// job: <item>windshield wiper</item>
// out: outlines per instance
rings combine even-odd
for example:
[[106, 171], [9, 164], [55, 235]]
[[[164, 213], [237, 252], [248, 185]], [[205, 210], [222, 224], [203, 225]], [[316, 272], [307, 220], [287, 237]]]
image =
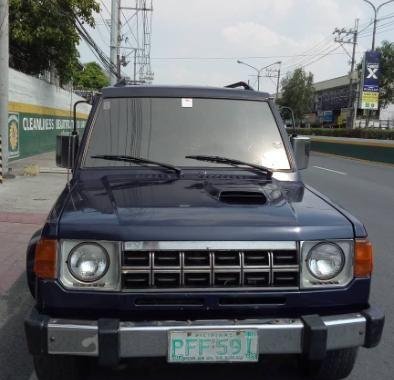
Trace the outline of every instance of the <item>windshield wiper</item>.
[[170, 164], [158, 162], [143, 158], [125, 155], [94, 155], [90, 158], [117, 161], [129, 162], [142, 165], [145, 164], [149, 164], [168, 169], [173, 171], [176, 172], [179, 177], [182, 173], [181, 169], [177, 167]]
[[185, 158], [217, 163], [221, 163], [231, 165], [236, 167], [243, 166], [249, 167], [249, 168], [257, 170], [266, 174], [267, 178], [271, 179], [273, 172], [272, 170], [266, 167], [251, 163], [249, 163], [234, 159], [219, 156], [199, 155], [189, 155], [185, 157]]

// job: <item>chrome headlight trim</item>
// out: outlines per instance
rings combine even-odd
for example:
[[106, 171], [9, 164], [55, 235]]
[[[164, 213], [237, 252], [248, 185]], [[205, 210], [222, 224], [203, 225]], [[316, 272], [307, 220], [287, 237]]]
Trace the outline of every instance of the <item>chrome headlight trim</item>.
[[[77, 245], [72, 249], [68, 255], [67, 259], [67, 263], [68, 269], [71, 274], [75, 279], [84, 283], [90, 283], [98, 281], [105, 276], [106, 272], [107, 273], [111, 263], [111, 261], [107, 251], [103, 246], [95, 242], [84, 242]], [[82, 246], [93, 246], [99, 248], [102, 252], [105, 259], [105, 267], [103, 271], [98, 275], [93, 278], [89, 279], [84, 279], [79, 276], [76, 272], [72, 265], [72, 261], [73, 255], [78, 254], [76, 253]]]
[[[121, 249], [121, 243], [117, 242], [104, 241], [76, 240], [62, 240], [60, 243], [60, 250], [58, 263], [59, 271], [59, 281], [66, 289], [75, 290], [104, 291], [114, 291], [120, 289], [120, 271]], [[84, 244], [100, 246], [103, 249], [107, 256], [107, 267], [101, 277], [91, 281], [85, 281], [80, 279], [71, 271], [69, 260], [72, 254], [77, 248]]]
[[[346, 261], [344, 252], [343, 251], [338, 245], [332, 242], [320, 242], [311, 248], [306, 258], [307, 266], [307, 268], [311, 275], [317, 279], [318, 280], [330, 280], [334, 278], [342, 271]], [[329, 275], [323, 276], [319, 276], [315, 273], [314, 273], [312, 268], [311, 267], [311, 263], [312, 257], [315, 253], [315, 250], [317, 250], [322, 246], [330, 246], [335, 247], [338, 251], [340, 258], [341, 262], [339, 268], [333, 273]]]
[[[305, 241], [300, 242], [300, 288], [303, 289], [326, 288], [343, 287], [349, 284], [354, 278], [353, 270], [354, 262], [354, 240], [350, 239], [337, 239], [339, 240], [331, 239], [333, 240]], [[312, 274], [309, 268], [308, 261], [312, 249], [321, 244], [332, 244], [338, 247], [342, 252], [344, 261], [340, 271], [335, 276], [324, 279], [319, 279]]]

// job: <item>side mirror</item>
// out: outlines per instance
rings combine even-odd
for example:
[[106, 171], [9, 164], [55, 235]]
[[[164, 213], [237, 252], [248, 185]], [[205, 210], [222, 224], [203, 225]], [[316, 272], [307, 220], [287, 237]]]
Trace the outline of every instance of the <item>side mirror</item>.
[[293, 136], [292, 138], [291, 136], [291, 142], [294, 152], [297, 168], [300, 170], [305, 169], [308, 167], [309, 161], [311, 141], [310, 138]]
[[76, 134], [69, 135], [58, 135], [56, 142], [56, 163], [58, 167], [71, 169], [74, 167], [75, 161], [77, 155], [79, 144], [79, 136]]

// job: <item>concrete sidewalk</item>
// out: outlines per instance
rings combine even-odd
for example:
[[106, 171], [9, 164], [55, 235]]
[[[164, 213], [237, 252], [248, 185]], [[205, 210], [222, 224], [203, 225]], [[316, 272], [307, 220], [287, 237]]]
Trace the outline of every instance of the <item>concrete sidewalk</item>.
[[[7, 179], [0, 187], [0, 212], [17, 212], [48, 213], [57, 197], [66, 184], [67, 178], [67, 171], [56, 168], [54, 152], [50, 152], [24, 159], [11, 162], [10, 165], [11, 170], [15, 177], [14, 179]], [[37, 165], [40, 170], [36, 176], [24, 176], [25, 168], [30, 165]]]
[[24, 175], [25, 168], [32, 165], [37, 165], [41, 172], [66, 173], [66, 169], [57, 168], [55, 160], [55, 152], [49, 152], [45, 153], [26, 158], [9, 162], [9, 166], [12, 174], [17, 175]]
[[[14, 179], [7, 179], [0, 187], [0, 296], [8, 293], [15, 282], [25, 271], [25, 257], [27, 244], [33, 233], [42, 226], [52, 206], [66, 184], [67, 174], [52, 170], [48, 170], [56, 168], [53, 152], [17, 161], [11, 163], [12, 172], [16, 175]], [[33, 164], [46, 169], [46, 173], [41, 173], [36, 176], [23, 176], [24, 167]]]

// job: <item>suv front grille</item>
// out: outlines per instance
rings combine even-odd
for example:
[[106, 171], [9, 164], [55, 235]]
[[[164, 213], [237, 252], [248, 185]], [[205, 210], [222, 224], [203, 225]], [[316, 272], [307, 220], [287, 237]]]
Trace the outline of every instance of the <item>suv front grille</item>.
[[[224, 242], [216, 242], [214, 249], [207, 244], [207, 249], [195, 249], [193, 245], [203, 245], [191, 241], [187, 247], [185, 243], [179, 243], [179, 250], [175, 242], [166, 244], [150, 243], [141, 243], [138, 247], [135, 243], [125, 244], [122, 260], [122, 288], [126, 291], [146, 289], [179, 289], [258, 288], [299, 288], [299, 257], [297, 248], [295, 243], [285, 242], [277, 248], [269, 249], [269, 242], [263, 242], [260, 250], [257, 244], [250, 244], [243, 242], [238, 242], [235, 249], [221, 248], [219, 244]], [[232, 245], [228, 241], [226, 246]]]

